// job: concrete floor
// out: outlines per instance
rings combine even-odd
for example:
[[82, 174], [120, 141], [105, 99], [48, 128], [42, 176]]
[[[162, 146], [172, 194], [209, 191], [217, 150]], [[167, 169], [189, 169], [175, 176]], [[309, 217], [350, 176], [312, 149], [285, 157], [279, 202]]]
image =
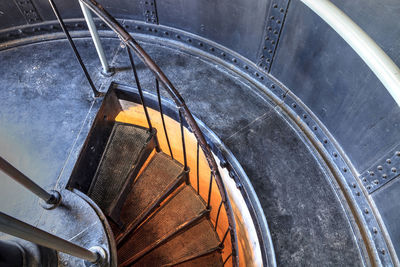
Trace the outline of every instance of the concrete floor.
[[[179, 90], [193, 113], [218, 135], [238, 159], [252, 182], [262, 205], [272, 234], [278, 266], [297, 266], [302, 265], [323, 266], [361, 265], [362, 261], [357, 242], [344, 208], [341, 204], [334, 185], [329, 182], [328, 175], [302, 137], [267, 97], [259, 92], [248, 82], [213, 62], [154, 43], [144, 42], [143, 46]], [[0, 98], [0, 151], [1, 155], [45, 188], [53, 188], [58, 182], [61, 187], [67, 182], [62, 179], [64, 168], [74, 146], [83, 140], [77, 138], [80, 131], [94, 102], [90, 95], [90, 89], [66, 41], [60, 40], [22, 46], [0, 52], [1, 85]], [[99, 74], [100, 66], [91, 42], [86, 39], [78, 39], [76, 44], [97, 86], [104, 90], [111, 80], [133, 85], [133, 80], [125, 50], [120, 47], [118, 40], [108, 39], [103, 42], [109, 59], [117, 69], [117, 74], [107, 80]], [[43, 211], [37, 206], [37, 199], [0, 173], [1, 184], [0, 193], [0, 210], [37, 226]], [[143, 88], [150, 91], [154, 90], [154, 79], [140, 62], [138, 68]]]

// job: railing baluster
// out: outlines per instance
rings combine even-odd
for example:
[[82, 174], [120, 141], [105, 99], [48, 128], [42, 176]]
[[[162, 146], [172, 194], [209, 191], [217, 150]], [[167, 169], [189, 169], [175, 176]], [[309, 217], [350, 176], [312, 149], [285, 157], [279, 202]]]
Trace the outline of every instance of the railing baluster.
[[186, 171], [188, 170], [187, 163], [186, 149], [185, 142], [184, 134], [183, 121], [182, 113], [181, 109], [178, 110], [179, 114], [180, 126], [181, 130], [182, 144], [183, 151], [184, 165], [184, 170]]
[[223, 202], [222, 200], [221, 200], [218, 210], [216, 218], [215, 226], [214, 230], [218, 229], [217, 228], [219, 218], [220, 212]]
[[230, 231], [230, 227], [228, 227], [227, 231], [226, 231], [222, 240], [220, 244], [223, 244], [224, 243], [227, 236]]
[[59, 195], [49, 193], [38, 185], [17, 169], [4, 159], [0, 156], [0, 170], [12, 178], [34, 194], [50, 205], [56, 205], [59, 203], [60, 199]]
[[104, 50], [101, 43], [99, 35], [94, 22], [93, 19], [91, 12], [86, 5], [79, 1], [80, 6], [86, 22], [93, 41], [103, 69], [102, 74], [108, 77], [114, 74], [113, 70], [112, 70], [108, 64], [107, 59], [105, 55]]
[[158, 99], [159, 109], [161, 116], [163, 127], [166, 138], [166, 139], [168, 146], [170, 154], [172, 159], [174, 159], [173, 154], [170, 143], [166, 127], [165, 122], [162, 105], [161, 100], [161, 98], [159, 84], [158, 80], [156, 78], [156, 87], [157, 95]]
[[97, 90], [88, 72], [74, 43], [63, 21], [55, 4], [53, 0], [49, 0], [49, 2], [58, 21], [63, 31], [66, 36], [73, 51], [80, 65], [93, 92], [96, 97], [102, 96], [103, 94]]
[[145, 104], [143, 93], [140, 82], [138, 76], [136, 68], [132, 54], [130, 50], [129, 46], [126, 46], [130, 62], [134, 75], [135, 80], [138, 90], [142, 104], [145, 114], [149, 129], [152, 131], [152, 126], [146, 105]]
[[211, 171], [210, 177], [210, 181], [208, 195], [207, 205], [207, 209], [211, 208], [210, 207], [210, 203], [212, 190], [212, 180], [213, 174]]
[[226, 263], [232, 255], [232, 254], [231, 252], [225, 260], [224, 259], [223, 265], [227, 264]]
[[0, 231], [10, 235], [15, 236], [42, 246], [72, 255], [90, 262], [95, 263], [99, 262], [102, 258], [100, 253], [86, 249], [61, 238], [39, 229], [16, 219], [1, 212], [0, 213]]
[[200, 163], [199, 158], [199, 144], [197, 141], [197, 166], [196, 164], [197, 170], [197, 193], [199, 196], [199, 161]]

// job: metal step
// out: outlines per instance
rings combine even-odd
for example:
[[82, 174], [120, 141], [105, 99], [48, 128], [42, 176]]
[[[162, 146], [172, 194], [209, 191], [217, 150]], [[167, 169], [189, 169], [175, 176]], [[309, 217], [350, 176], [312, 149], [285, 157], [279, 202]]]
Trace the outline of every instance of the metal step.
[[206, 267], [204, 266], [211, 267], [219, 267], [224, 266], [224, 264], [222, 260], [222, 256], [220, 251], [213, 251], [213, 252], [206, 254], [202, 256], [196, 257], [190, 259], [186, 259], [181, 262], [178, 262], [170, 264], [163, 265], [163, 267], [173, 267], [171, 266], [180, 267]]
[[140, 227], [127, 237], [128, 241], [121, 246], [118, 251], [118, 259], [122, 266], [125, 266], [138, 259], [169, 240], [175, 235], [183, 231], [208, 214], [204, 201], [199, 197], [191, 186], [184, 186], [175, 196], [170, 199], [155, 213], [144, 223]]
[[155, 133], [150, 133], [147, 129], [129, 124], [121, 123], [115, 123], [98, 167], [88, 192], [88, 196], [102, 209], [105, 214], [114, 218], [112, 215], [116, 206], [121, 199], [128, 186], [130, 186], [130, 178], [135, 177], [145, 160], [154, 148], [153, 139]]
[[181, 260], [189, 259], [193, 259], [200, 255], [204, 255], [215, 248], [219, 248], [219, 239], [210, 222], [205, 218], [198, 223], [185, 231], [184, 231], [170, 240], [152, 251], [136, 262], [134, 262], [132, 266], [160, 266], [167, 265], [172, 263], [181, 262]]
[[121, 211], [121, 220], [125, 225], [123, 232], [120, 236], [117, 237], [117, 243], [121, 244], [121, 242], [155, 210], [175, 189], [185, 181], [187, 177], [183, 167], [180, 163], [172, 159], [167, 155], [161, 152], [155, 154], [140, 176], [136, 180], [132, 186]]

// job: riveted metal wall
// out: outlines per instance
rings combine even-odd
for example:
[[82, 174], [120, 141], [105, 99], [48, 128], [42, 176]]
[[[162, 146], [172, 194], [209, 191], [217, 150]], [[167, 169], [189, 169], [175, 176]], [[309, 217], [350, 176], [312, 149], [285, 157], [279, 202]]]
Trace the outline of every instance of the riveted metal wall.
[[[285, 104], [289, 105], [299, 120], [310, 128], [331, 155], [355, 199], [359, 199], [363, 191], [371, 195], [381, 214], [383, 221], [394, 244], [400, 244], [400, 237], [396, 226], [400, 216], [400, 202], [398, 198], [399, 178], [400, 109], [379, 81], [352, 49], [316, 15], [298, 0], [157, 0], [100, 0], [101, 4], [113, 15], [124, 20], [124, 25], [133, 31], [179, 41], [214, 55], [238, 68], [244, 73], [263, 83]], [[397, 22], [400, 11], [400, 2], [396, 0], [332, 0], [370, 35], [396, 63], [400, 66], [400, 26]], [[0, 0], [0, 42], [45, 33], [59, 32], [58, 26], [41, 24], [29, 25], [28, 30], [9, 29], [16, 26], [46, 22], [55, 19], [47, 0]], [[339, 144], [355, 168], [357, 181], [352, 176], [347, 165], [332, 145], [327, 136], [318, 128], [309, 111], [313, 113]], [[82, 18], [82, 14], [77, 1], [55, 0], [64, 19]], [[371, 231], [373, 238], [381, 234], [375, 220], [369, 219], [371, 215], [370, 209], [363, 209], [365, 200], [356, 200]], [[268, 73], [278, 79], [287, 88], [269, 82]], [[387, 254], [387, 249], [381, 246], [382, 238], [375, 242], [381, 254]], [[85, 27], [81, 24], [67, 22], [69, 28], [79, 30]], [[304, 110], [302, 103], [309, 109]], [[399, 255], [400, 248], [395, 246]], [[183, 34], [179, 30], [188, 32]]]
[[250, 0], [245, 1], [239, 0], [221, 0], [217, 1], [211, 0], [164, 0], [157, 2], [157, 7], [160, 24], [184, 30], [211, 40], [235, 51], [253, 61], [257, 60], [258, 51], [262, 41], [266, 16], [270, 6], [270, 1]]
[[[397, 225], [400, 217], [399, 180], [400, 109], [381, 83], [352, 49], [326, 23], [299, 1], [291, 1], [270, 73], [282, 82], [313, 111], [339, 143], [359, 173], [359, 183], [373, 198], [378, 209], [398, 255], [400, 254], [400, 239]], [[376, 1], [372, 0], [354, 1], [334, 0], [333, 2], [366, 31], [396, 63], [400, 66], [400, 28], [398, 23], [393, 24], [400, 11], [400, 2], [395, 0]], [[389, 253], [383, 248], [379, 248], [381, 256]], [[372, 227], [372, 235], [378, 234], [376, 228]]]
[[[282, 35], [271, 73], [292, 90], [317, 115], [339, 142], [358, 170], [361, 173], [399, 142], [400, 122], [400, 110], [384, 87], [353, 50], [334, 31], [309, 9], [299, 1], [292, 1], [290, 6]], [[370, 1], [334, 1], [368, 32], [396, 62], [400, 64], [400, 53], [394, 51], [399, 51], [400, 28], [394, 30], [393, 34], [388, 34], [387, 27], [396, 16], [395, 9], [391, 13], [386, 10], [380, 10], [382, 2]], [[360, 12], [360, 6], [366, 7]], [[400, 2], [397, 5], [400, 11]], [[384, 2], [395, 2], [390, 0]]]
[[0, 1], [0, 30], [15, 26], [22, 25], [26, 23], [26, 21], [24, 17], [21, 13], [18, 7], [14, 1]]

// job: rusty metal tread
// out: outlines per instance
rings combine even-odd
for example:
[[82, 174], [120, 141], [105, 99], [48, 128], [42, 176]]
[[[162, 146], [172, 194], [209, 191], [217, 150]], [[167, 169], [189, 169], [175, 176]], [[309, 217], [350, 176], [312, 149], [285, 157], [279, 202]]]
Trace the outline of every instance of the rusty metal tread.
[[170, 264], [163, 265], [163, 267], [177, 266], [182, 267], [205, 267], [203, 266], [212, 267], [220, 267], [224, 266], [221, 253], [220, 251], [214, 250], [213, 252], [197, 257], [187, 260], [182, 261], [184, 262], [178, 262]]
[[178, 162], [172, 159], [167, 155], [162, 152], [155, 154], [141, 175], [136, 180], [134, 184], [133, 184], [121, 211], [121, 220], [126, 226], [123, 235], [118, 238], [118, 242], [119, 242], [140, 223], [172, 192], [182, 183], [184, 182], [186, 174], [182, 165]]
[[204, 218], [198, 223], [187, 230], [181, 233], [162, 245], [158, 247], [133, 264], [132, 266], [160, 266], [180, 261], [182, 259], [195, 257], [199, 255], [203, 255], [211, 250], [216, 249], [220, 245], [218, 237], [208, 219]]
[[176, 234], [188, 228], [192, 224], [207, 214], [206, 206], [203, 200], [197, 194], [191, 186], [184, 186], [179, 192], [170, 199], [155, 213], [143, 224], [131, 234], [127, 238], [127, 242], [122, 245], [118, 251], [118, 258], [120, 263], [124, 265], [129, 262], [137, 260], [140, 257], [149, 252], [168, 240]]
[[147, 129], [129, 124], [121, 123], [115, 123], [98, 167], [87, 195], [108, 215], [112, 212], [113, 204], [115, 202], [129, 177], [128, 174], [135, 166], [146, 146], [150, 141], [152, 135], [148, 131]]

